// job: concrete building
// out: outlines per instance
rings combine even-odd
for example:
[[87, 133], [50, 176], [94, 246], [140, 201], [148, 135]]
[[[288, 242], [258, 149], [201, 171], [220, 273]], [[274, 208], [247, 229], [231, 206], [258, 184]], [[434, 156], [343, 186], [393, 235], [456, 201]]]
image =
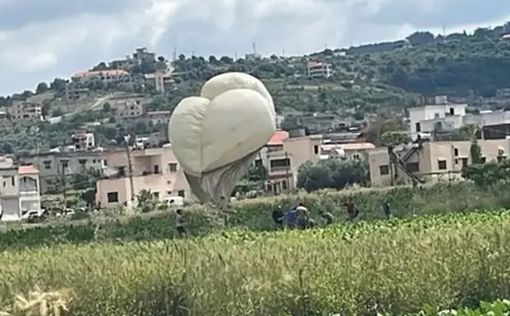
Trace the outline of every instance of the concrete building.
[[26, 123], [32, 123], [40, 121], [43, 119], [42, 112], [42, 106], [38, 103], [22, 101], [17, 101], [11, 106], [7, 108], [7, 112], [11, 121], [15, 122]]
[[299, 166], [308, 161], [316, 162], [320, 160], [320, 148], [322, 137], [317, 135], [301, 137], [289, 138], [289, 133], [282, 131], [277, 131], [273, 136], [266, 146], [262, 149], [256, 162], [262, 164], [266, 169], [268, 173], [268, 179], [266, 183], [266, 191], [276, 194], [292, 189], [296, 187]]
[[169, 120], [170, 120], [171, 112], [169, 111], [150, 111], [144, 114], [144, 120], [145, 118], [148, 122], [152, 122], [153, 125], [168, 124]]
[[84, 83], [89, 81], [96, 80], [106, 83], [130, 82], [130, 76], [128, 72], [124, 70], [116, 69], [118, 70], [104, 70], [92, 71], [80, 72], [75, 74], [71, 78], [74, 83]]
[[329, 78], [333, 75], [331, 64], [323, 62], [308, 62], [307, 65], [307, 73], [309, 78]]
[[321, 159], [334, 159], [366, 161], [368, 160], [368, 151], [375, 149], [375, 145], [371, 143], [364, 143], [356, 143], [334, 144], [325, 144], [321, 145]]
[[94, 149], [96, 145], [95, 144], [95, 139], [94, 134], [89, 132], [84, 131], [80, 131], [72, 135], [71, 140], [72, 138], [72, 143], [75, 149], [75, 151], [90, 151]]
[[[414, 144], [410, 147], [404, 147], [393, 149], [396, 157], [392, 159], [388, 148], [378, 148], [370, 151], [368, 155], [369, 159], [371, 182], [373, 186], [384, 186], [392, 184], [412, 182], [412, 178], [414, 177], [425, 182], [445, 180], [450, 181], [461, 179], [461, 172], [464, 167], [471, 163], [470, 158], [470, 153], [471, 141], [442, 141], [440, 142], [424, 142], [422, 145]], [[506, 158], [510, 150], [510, 139], [499, 139], [495, 140], [479, 140], [478, 143], [481, 148], [482, 156], [485, 161], [497, 161]]]
[[159, 70], [154, 73], [148, 74], [145, 75], [145, 79], [149, 87], [153, 87], [156, 91], [160, 93], [164, 93], [169, 85], [175, 82], [174, 81], [172, 76], [174, 69], [169, 63], [166, 70]]
[[122, 119], [129, 119], [141, 117], [144, 113], [143, 98], [134, 96], [132, 97], [121, 97], [110, 99], [110, 102], [113, 102], [112, 106], [115, 110], [115, 114], [117, 118]]
[[143, 48], [137, 48], [133, 54], [133, 58], [138, 64], [155, 62], [156, 56], [156, 54], [148, 51], [145, 47], [141, 47]]
[[67, 101], [76, 101], [81, 100], [88, 97], [90, 94], [90, 89], [82, 86], [81, 84], [71, 82], [71, 83], [66, 84], [65, 91], [65, 97]]
[[40, 182], [40, 191], [44, 194], [56, 191], [60, 184], [65, 173], [66, 178], [81, 173], [85, 170], [93, 169], [102, 172], [104, 168], [101, 152], [82, 151], [80, 152], [57, 152], [43, 153], [36, 156], [20, 157], [20, 162], [27, 164], [32, 164], [39, 170]]
[[129, 174], [129, 165], [126, 150], [111, 151], [103, 153], [104, 162], [108, 170], [105, 172], [111, 176], [98, 181], [96, 185], [96, 202], [102, 208], [129, 203], [132, 199], [135, 200], [137, 195], [143, 190], [150, 190], [155, 197], [161, 200], [177, 196], [187, 198], [191, 198], [191, 192], [183, 171], [178, 162], [170, 146], [162, 148], [157, 148], [131, 151], [132, 176], [133, 187], [132, 189]]
[[24, 166], [19, 166], [10, 158], [0, 157], [0, 219], [3, 221], [17, 221], [21, 220], [22, 216], [29, 211], [41, 211], [39, 180], [39, 171], [35, 167], [30, 165]]
[[421, 100], [422, 106], [411, 108], [409, 110], [409, 115], [411, 134], [414, 140], [420, 135], [429, 136], [434, 130], [457, 129], [463, 126], [463, 118], [466, 114], [467, 104], [456, 104], [448, 102], [447, 96], [438, 96], [433, 98], [422, 98]]

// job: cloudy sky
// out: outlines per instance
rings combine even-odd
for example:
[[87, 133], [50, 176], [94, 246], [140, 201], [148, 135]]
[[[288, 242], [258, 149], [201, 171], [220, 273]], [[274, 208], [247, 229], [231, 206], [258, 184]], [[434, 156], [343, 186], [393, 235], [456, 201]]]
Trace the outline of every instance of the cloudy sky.
[[86, 69], [99, 62], [124, 57], [136, 47], [145, 46], [170, 59], [174, 48], [180, 53], [208, 56], [212, 54], [233, 56], [237, 52], [239, 56], [252, 49], [252, 43], [256, 41], [258, 51], [264, 54], [281, 53], [284, 48], [287, 55], [303, 54], [321, 50], [325, 47], [333, 48], [402, 38], [416, 30], [429, 30], [441, 33], [444, 26], [447, 33], [464, 30], [471, 31], [478, 26], [494, 26], [510, 19], [510, 0], [505, 0], [0, 0], [0, 96], [28, 89], [34, 89], [38, 82], [49, 81], [55, 77], [67, 78], [75, 72]]

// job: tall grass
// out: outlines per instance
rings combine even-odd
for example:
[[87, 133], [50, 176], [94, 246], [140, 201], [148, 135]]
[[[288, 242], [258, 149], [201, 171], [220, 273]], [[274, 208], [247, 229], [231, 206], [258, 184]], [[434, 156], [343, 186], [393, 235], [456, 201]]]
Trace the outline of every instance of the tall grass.
[[398, 315], [418, 311], [426, 304], [443, 308], [477, 305], [480, 300], [490, 301], [510, 296], [510, 212], [447, 215], [349, 225], [306, 231], [270, 232], [237, 231], [214, 234], [201, 238], [147, 242], [127, 242], [123, 244], [93, 243], [82, 245], [56, 245], [52, 247], [20, 251], [12, 250], [0, 253], [0, 306], [12, 306], [14, 294], [28, 292], [36, 285], [47, 291], [64, 288], [72, 290], [76, 295], [68, 307], [71, 315], [218, 315], [278, 315], [329, 315], [336, 312], [345, 315], [374, 315], [376, 311]]
[[[241, 201], [234, 204], [236, 213], [230, 216], [227, 223], [230, 228], [237, 229], [241, 228], [257, 231], [269, 231], [274, 229], [271, 214], [275, 207], [280, 206], [286, 208], [301, 202], [307, 206], [313, 217], [317, 218], [320, 211], [330, 211], [335, 215], [337, 223], [347, 221], [347, 214], [342, 205], [347, 196], [352, 195], [360, 211], [360, 219], [369, 221], [385, 218], [381, 208], [383, 200], [388, 200], [395, 216], [402, 218], [425, 215], [474, 211], [480, 209], [488, 211], [501, 208], [510, 208], [510, 185], [497, 186], [487, 191], [467, 183], [453, 185], [443, 184], [415, 189], [404, 187], [383, 190], [325, 191], [308, 194], [303, 193], [292, 195]], [[78, 224], [57, 224], [24, 230], [14, 229], [0, 234], [0, 250], [51, 245], [61, 243], [83, 243], [97, 241], [148, 241], [172, 238], [176, 237], [174, 213], [169, 211], [130, 217], [117, 217], [106, 219], [95, 219]], [[185, 210], [188, 231], [191, 236], [202, 236], [224, 228], [222, 219], [214, 216], [214, 211], [202, 206], [193, 206]]]

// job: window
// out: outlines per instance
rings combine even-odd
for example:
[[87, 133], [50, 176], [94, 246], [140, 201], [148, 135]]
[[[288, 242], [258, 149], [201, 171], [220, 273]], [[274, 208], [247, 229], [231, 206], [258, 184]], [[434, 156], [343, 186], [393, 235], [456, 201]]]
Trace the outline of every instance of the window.
[[314, 152], [315, 154], [319, 154], [319, 147], [320, 146], [316, 145], [314, 147]]
[[69, 161], [63, 161], [61, 162], [62, 164], [62, 168], [68, 168], [69, 167], [68, 162]]
[[155, 174], [159, 174], [160, 173], [159, 166], [160, 165], [154, 165], [154, 172]]
[[481, 157], [480, 162], [484, 164], [485, 162], [486, 164], [486, 157]]
[[379, 165], [380, 175], [388, 175], [389, 173], [389, 166], [387, 165], [381, 165], [380, 167]]
[[154, 192], [153, 195], [156, 200], [159, 200], [159, 192]]
[[107, 192], [107, 197], [108, 203], [118, 203], [119, 201], [118, 196], [118, 192], [109, 192], [108, 194]]
[[172, 172], [177, 172], [177, 163], [169, 163], [169, 171]]
[[125, 174], [125, 168], [123, 165], [122, 167], [118, 167], [118, 171], [120, 176], [125, 176], [126, 172]]
[[14, 186], [15, 186], [15, 177], [11, 177], [11, 185]]
[[420, 123], [416, 123], [416, 132], [421, 132], [421, 124]]
[[285, 158], [285, 159], [272, 160], [270, 161], [270, 165], [271, 171], [285, 171], [289, 169], [290, 167], [290, 160], [289, 158]]
[[185, 195], [185, 191], [183, 190], [179, 190], [178, 192], [178, 196], [181, 197], [183, 197], [184, 199]]
[[83, 166], [86, 165], [86, 161], [88, 160], [84, 159], [80, 159], [79, 162], [79, 164]]
[[454, 156], [457, 157], [459, 156], [459, 152], [458, 148], [454, 148]]
[[449, 109], [449, 113], [450, 115], [454, 115], [454, 108], [453, 107]]
[[287, 181], [284, 180], [282, 183], [282, 188], [283, 190], [287, 190], [288, 186], [287, 185]]
[[103, 162], [106, 167], [107, 165], [107, 160], [104, 160]]
[[439, 160], [438, 162], [438, 166], [439, 170], [446, 170], [447, 168], [447, 161], [445, 160]]
[[462, 168], [467, 168], [468, 166], [468, 158], [463, 158], [461, 159], [462, 163]]
[[439, 113], [435, 113], [434, 115], [435, 119], [439, 118], [440, 116], [440, 114]]
[[360, 160], [361, 159], [359, 154], [355, 153], [356, 154], [353, 154], [352, 158], [355, 160]]
[[51, 169], [51, 161], [44, 161], [43, 164], [44, 164], [44, 168], [47, 169]]

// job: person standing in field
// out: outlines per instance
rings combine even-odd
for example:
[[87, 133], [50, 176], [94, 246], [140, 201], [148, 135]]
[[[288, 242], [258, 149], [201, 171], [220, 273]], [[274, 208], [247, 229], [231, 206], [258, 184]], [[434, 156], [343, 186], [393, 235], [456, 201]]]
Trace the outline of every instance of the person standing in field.
[[281, 206], [277, 206], [279, 207], [276, 207], [272, 214], [273, 221], [276, 227], [276, 228], [280, 229], [284, 228], [283, 227], [285, 216], [281, 208]]
[[186, 235], [185, 221], [182, 209], [177, 209], [176, 212], [176, 229], [179, 236], [180, 237], [182, 237]]
[[359, 214], [359, 212], [353, 200], [352, 196], [350, 196], [347, 201], [347, 202], [344, 203], [343, 206], [346, 207], [349, 217], [352, 220], [356, 219]]
[[308, 210], [301, 204], [296, 208], [297, 214], [297, 226], [301, 229], [307, 229], [310, 223], [310, 218], [308, 214]]
[[382, 208], [385, 215], [389, 220], [392, 216], [391, 208], [389, 203], [388, 200], [385, 200], [383, 203]]

